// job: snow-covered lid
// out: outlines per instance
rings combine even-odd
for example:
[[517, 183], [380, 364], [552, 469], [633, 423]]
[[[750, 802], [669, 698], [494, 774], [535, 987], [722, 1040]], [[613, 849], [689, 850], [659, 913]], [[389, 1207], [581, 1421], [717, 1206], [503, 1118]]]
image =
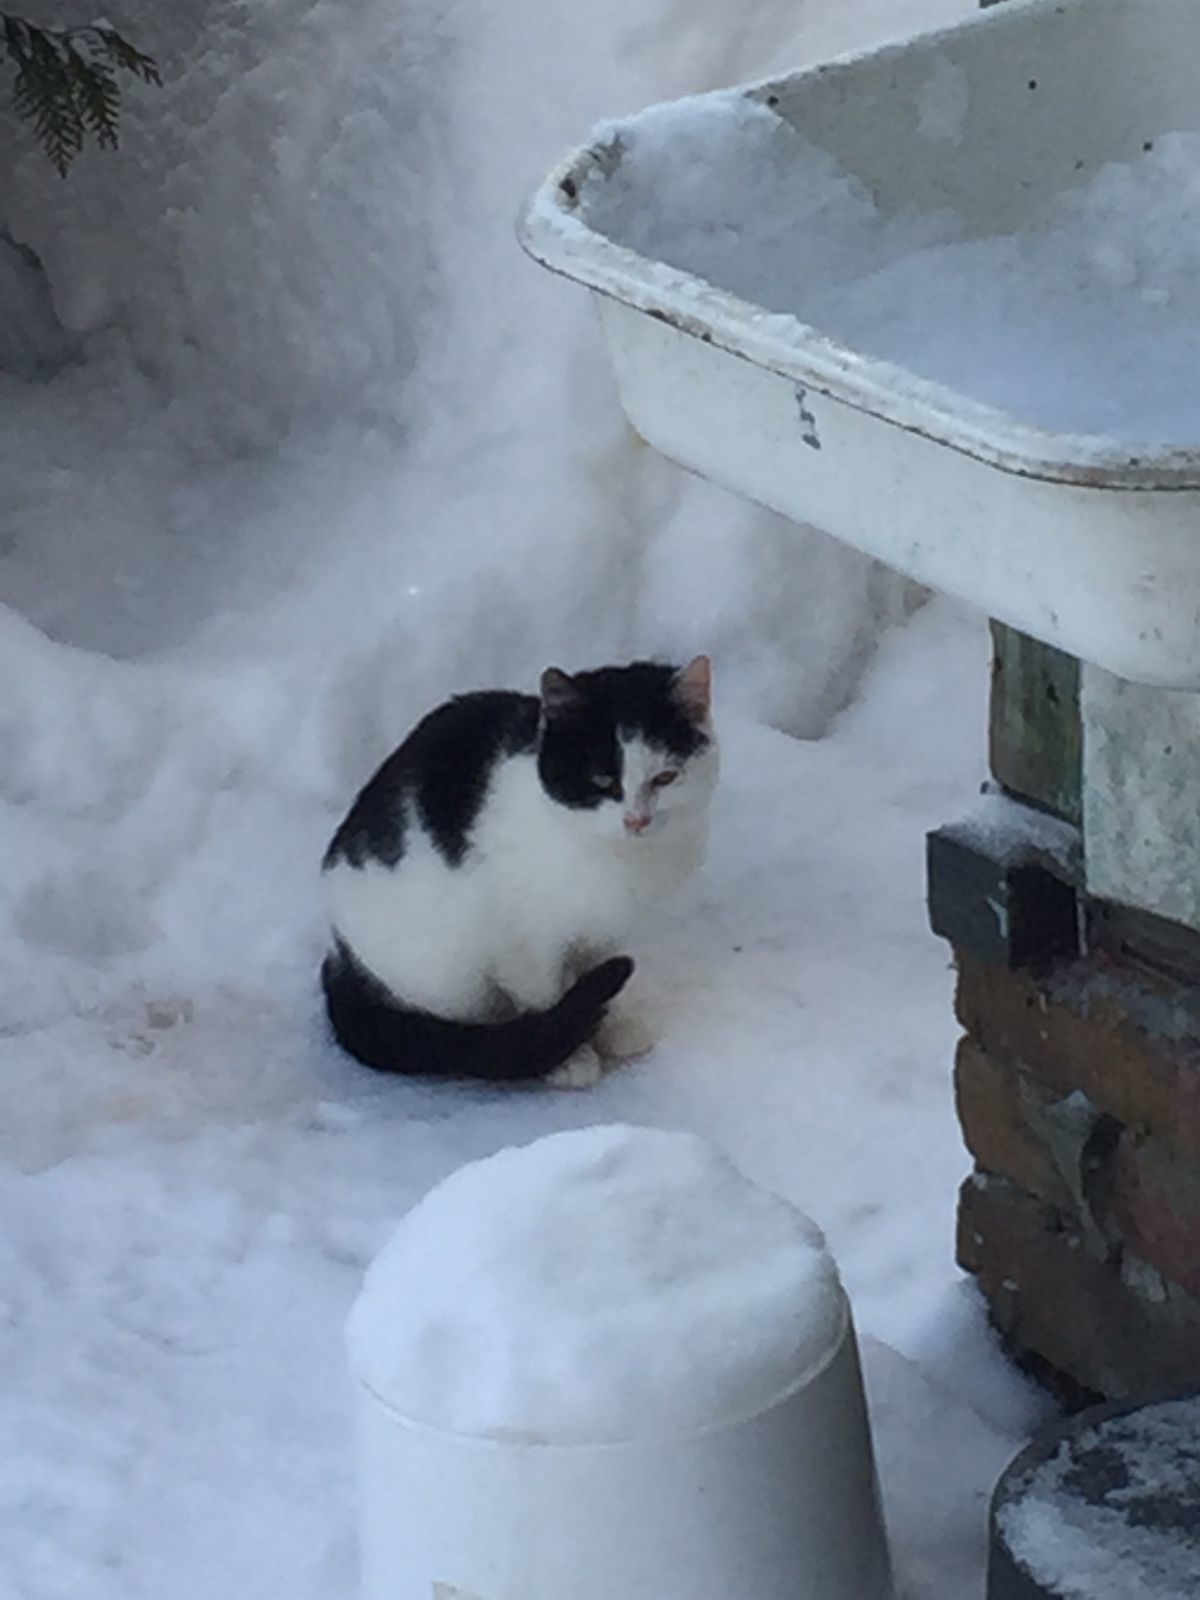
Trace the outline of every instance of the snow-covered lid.
[[551, 1136], [463, 1167], [435, 1188], [409, 1213], [370, 1270], [349, 1320], [348, 1339], [353, 1372], [381, 1401], [411, 1421], [454, 1434], [525, 1442], [583, 1444], [655, 1438], [702, 1430], [762, 1410], [834, 1353], [848, 1316], [835, 1265], [815, 1224], [789, 1204], [753, 1185], [722, 1155], [697, 1136], [624, 1126], [603, 1126]]

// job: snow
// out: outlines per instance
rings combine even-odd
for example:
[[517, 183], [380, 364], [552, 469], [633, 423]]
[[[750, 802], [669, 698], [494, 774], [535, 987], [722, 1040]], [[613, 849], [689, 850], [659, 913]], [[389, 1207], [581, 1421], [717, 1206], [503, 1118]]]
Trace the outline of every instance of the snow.
[[974, 805], [948, 825], [946, 833], [966, 845], [983, 849], [1008, 868], [1032, 863], [1054, 864], [1069, 881], [1079, 874], [1081, 841], [1078, 827], [1014, 799], [990, 784]]
[[[511, 241], [519, 202], [591, 120], [967, 8], [964, 0], [794, 6], [760, 0], [731, 23], [723, 4], [415, 6], [299, 0], [170, 7], [129, 0], [120, 25], [163, 64], [167, 87], [128, 90], [121, 152], [86, 155], [64, 184], [9, 126], [0, 225], [41, 256], [47, 275], [4, 257], [3, 302], [27, 345], [0, 344], [0, 829], [0, 1067], [6, 1090], [0, 1129], [0, 1597], [4, 1600], [211, 1600], [215, 1596], [348, 1600], [354, 1591], [349, 1393], [341, 1330], [365, 1268], [409, 1208], [460, 1164], [557, 1131], [616, 1121], [707, 1136], [751, 1179], [812, 1215], [827, 1234], [856, 1310], [905, 1600], [952, 1600], [981, 1588], [986, 1495], [1043, 1408], [999, 1356], [977, 1297], [952, 1266], [954, 1192], [966, 1168], [948, 1086], [954, 1036], [947, 952], [924, 928], [921, 835], [968, 804], [981, 776], [987, 641], [983, 620], [915, 599], [899, 581], [820, 535], [740, 505], [654, 459], [620, 422], [586, 296], [534, 269]], [[636, 951], [664, 1044], [584, 1096], [388, 1081], [357, 1068], [329, 1044], [313, 980], [323, 940], [316, 863], [353, 789], [420, 712], [457, 687], [533, 684], [541, 667], [708, 648], [715, 656], [726, 768], [708, 877]]]
[[[620, 152], [617, 160], [592, 169], [581, 190], [586, 224], [653, 261], [667, 262], [776, 315], [789, 314], [847, 346], [1046, 430], [1111, 437], [1145, 450], [1197, 444], [1200, 428], [1193, 378], [1200, 350], [1200, 133], [1163, 133], [1133, 161], [1107, 164], [1077, 187], [1030, 204], [1029, 220], [1016, 232], [980, 235], [954, 210], [883, 209], [863, 182], [764, 103], [721, 90], [648, 111], [598, 129], [595, 140]], [[970, 110], [969, 85], [961, 68], [936, 63], [916, 100], [918, 132], [926, 140], [957, 143]]]
[[1108, 1419], [1072, 1433], [1049, 1458], [1014, 1476], [997, 1521], [1009, 1551], [1046, 1591], [1067, 1600], [1126, 1600], [1133, 1595], [1149, 1600], [1190, 1600], [1200, 1582], [1200, 1401], [1194, 1399], [1144, 1407], [1126, 1416]]
[[[384, 1080], [339, 1057], [324, 1035], [312, 982], [319, 911], [309, 869], [332, 814], [254, 771], [227, 774], [229, 793], [197, 808], [165, 888], [163, 922], [140, 955], [74, 959], [52, 943], [7, 942], [9, 1004], [42, 995], [39, 1020], [0, 1036], [7, 1114], [0, 1135], [3, 1270], [0, 1519], [4, 1600], [150, 1600], [162, 1593], [351, 1596], [353, 1569], [349, 1392], [340, 1331], [365, 1269], [409, 1206], [461, 1163], [558, 1130], [616, 1121], [700, 1133], [752, 1178], [812, 1215], [826, 1232], [856, 1312], [898, 1565], [912, 1600], [952, 1600], [981, 1586], [986, 1500], [996, 1476], [1041, 1410], [999, 1355], [977, 1298], [953, 1269], [953, 1206], [966, 1166], [948, 1082], [955, 1035], [947, 952], [924, 928], [921, 835], [967, 798], [979, 778], [987, 643], [983, 622], [937, 603], [885, 642], [861, 699], [828, 740], [805, 743], [737, 718], [724, 718], [726, 761], [707, 881], [641, 951], [647, 995], [665, 1043], [585, 1096]], [[55, 817], [44, 800], [22, 808], [57, 841], [79, 814]], [[60, 875], [42, 846], [29, 871]], [[59, 937], [75, 928], [69, 903], [57, 907]], [[188, 790], [162, 790], [164, 811]], [[33, 982], [40, 962], [59, 982]]]
[[59, 325], [45, 278], [35, 258], [19, 247], [0, 230], [0, 303], [8, 309], [0, 327], [0, 371], [25, 378], [39, 377], [61, 365], [71, 353], [71, 342]]
[[408, 1419], [457, 1435], [560, 1444], [615, 1442], [693, 1432], [753, 1414], [770, 1404], [827, 1358], [845, 1333], [844, 1296], [820, 1230], [794, 1207], [748, 1182], [716, 1148], [695, 1136], [616, 1124], [559, 1133], [467, 1165], [430, 1192], [406, 1217], [370, 1271], [349, 1322], [352, 1370], [379, 1398]]
[[970, 105], [970, 89], [968, 75], [953, 62], [943, 58], [932, 63], [927, 79], [920, 89], [916, 103], [918, 132], [923, 138], [940, 143], [960, 145]]
[[955, 213], [910, 210], [891, 215], [879, 209], [865, 185], [771, 108], [737, 91], [719, 91], [649, 108], [630, 119], [604, 124], [593, 134], [593, 145], [613, 147], [618, 157], [592, 165], [580, 187], [580, 214], [590, 227], [649, 258], [687, 270], [772, 312], [800, 312], [817, 325], [837, 287], [956, 237], [962, 225]]

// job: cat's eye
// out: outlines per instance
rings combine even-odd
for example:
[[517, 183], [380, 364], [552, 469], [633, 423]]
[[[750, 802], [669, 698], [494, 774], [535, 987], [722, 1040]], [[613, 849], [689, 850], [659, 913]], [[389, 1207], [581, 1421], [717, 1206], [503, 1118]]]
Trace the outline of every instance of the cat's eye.
[[621, 794], [621, 784], [619, 779], [614, 776], [599, 773], [593, 775], [591, 780], [595, 788], [602, 792], [619, 798]]
[[676, 781], [679, 776], [678, 770], [668, 769], [657, 774], [651, 781], [654, 788], [662, 788], [670, 785]]

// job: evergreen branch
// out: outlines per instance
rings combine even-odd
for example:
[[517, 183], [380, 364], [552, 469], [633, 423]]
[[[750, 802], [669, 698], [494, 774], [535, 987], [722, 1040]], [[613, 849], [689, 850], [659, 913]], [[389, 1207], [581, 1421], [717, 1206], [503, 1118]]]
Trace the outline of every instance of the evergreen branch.
[[159, 69], [154, 59], [140, 51], [111, 28], [96, 26], [93, 30], [104, 43], [110, 59], [114, 65], [132, 73], [143, 81], [158, 86], [162, 81]]
[[94, 135], [100, 148], [116, 148], [120, 95], [112, 66], [104, 59], [85, 60], [73, 43], [66, 43], [66, 53], [76, 112], [82, 126]]
[[66, 29], [44, 29], [19, 16], [0, 12], [0, 49], [17, 67], [12, 97], [17, 114], [32, 125], [35, 137], [58, 172], [64, 176], [90, 133], [101, 148], [117, 148], [121, 93], [116, 79], [120, 70], [144, 82], [157, 85], [162, 82], [157, 64], [111, 27], [98, 25]]

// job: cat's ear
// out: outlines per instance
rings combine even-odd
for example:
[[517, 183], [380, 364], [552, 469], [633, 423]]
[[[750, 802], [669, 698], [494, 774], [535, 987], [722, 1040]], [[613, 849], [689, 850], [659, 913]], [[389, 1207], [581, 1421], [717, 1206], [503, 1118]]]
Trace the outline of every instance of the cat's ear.
[[581, 696], [579, 686], [571, 676], [557, 668], [551, 667], [542, 674], [540, 685], [542, 706], [547, 721], [552, 721], [570, 713], [578, 704]]
[[710, 659], [701, 654], [676, 674], [672, 684], [672, 696], [691, 721], [699, 725], [707, 724], [711, 713], [712, 693], [712, 669]]

